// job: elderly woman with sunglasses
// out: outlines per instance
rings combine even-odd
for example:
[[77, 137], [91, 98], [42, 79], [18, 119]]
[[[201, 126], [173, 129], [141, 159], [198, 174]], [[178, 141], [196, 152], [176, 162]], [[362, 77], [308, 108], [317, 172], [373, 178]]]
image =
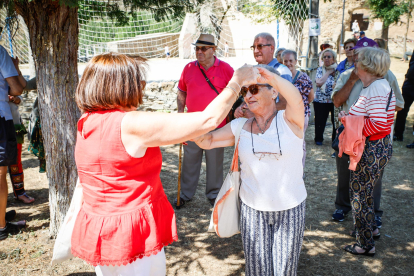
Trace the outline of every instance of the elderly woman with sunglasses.
[[332, 101], [331, 96], [334, 86], [335, 81], [339, 72], [335, 70], [337, 66], [336, 61], [336, 53], [332, 49], [328, 48], [323, 51], [321, 55], [323, 61], [323, 65], [317, 69], [316, 76], [316, 87], [315, 98], [313, 102], [314, 106], [315, 116], [315, 138], [314, 138], [316, 145], [322, 146], [323, 140], [323, 136], [326, 124], [327, 118], [331, 112], [331, 119], [333, 128], [332, 135], [332, 142], [335, 137], [334, 107]]
[[[246, 275], [296, 275], [297, 266], [304, 234], [305, 210], [305, 201], [307, 194], [302, 177], [303, 173], [302, 160], [303, 152], [302, 148], [303, 140], [304, 116], [304, 107], [301, 95], [297, 89], [288, 81], [280, 77], [275, 69], [266, 65], [256, 65], [261, 75], [258, 80], [258, 84], [242, 87], [241, 93], [250, 110], [255, 115], [244, 123], [243, 119], [237, 119], [220, 129], [201, 136], [193, 140], [202, 148], [208, 149], [231, 146], [238, 142], [238, 147], [241, 164], [241, 185], [240, 189], [241, 209], [241, 232], [246, 262]], [[278, 111], [276, 107], [275, 100], [279, 92], [287, 101], [286, 109]], [[235, 141], [235, 131], [238, 125], [244, 124], [239, 141]]]

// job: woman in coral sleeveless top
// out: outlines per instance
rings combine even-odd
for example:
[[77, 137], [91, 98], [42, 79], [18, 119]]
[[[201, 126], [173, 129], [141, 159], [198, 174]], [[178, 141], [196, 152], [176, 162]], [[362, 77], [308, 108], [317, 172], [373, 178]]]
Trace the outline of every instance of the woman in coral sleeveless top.
[[203, 112], [173, 114], [141, 112], [135, 111], [142, 102], [143, 90], [145, 86], [144, 73], [145, 59], [112, 53], [95, 56], [85, 69], [76, 92], [76, 101], [83, 114], [79, 121], [75, 156], [80, 182], [83, 186], [84, 202], [76, 221], [72, 237], [72, 254], [95, 266], [97, 275], [165, 275], [166, 271], [164, 247], [178, 239], [177, 235], [174, 212], [164, 192], [160, 178], [162, 158], [159, 146], [178, 143], [191, 139], [215, 129], [226, 116], [237, 97], [241, 86], [256, 83], [258, 71], [249, 66], [238, 69], [229, 84]]

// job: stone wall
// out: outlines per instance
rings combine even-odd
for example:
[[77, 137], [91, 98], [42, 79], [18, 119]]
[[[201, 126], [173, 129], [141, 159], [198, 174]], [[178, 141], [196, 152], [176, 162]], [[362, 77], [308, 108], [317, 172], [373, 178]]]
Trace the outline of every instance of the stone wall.
[[[152, 82], [148, 83], [144, 91], [143, 104], [137, 109], [144, 111], [157, 111], [172, 112], [177, 111], [177, 100], [176, 102], [178, 88], [177, 90], [178, 81], [171, 81], [169, 82]], [[34, 103], [37, 97], [37, 90], [32, 90], [22, 94], [23, 101], [19, 106], [19, 110], [23, 123], [27, 126], [31, 111]]]

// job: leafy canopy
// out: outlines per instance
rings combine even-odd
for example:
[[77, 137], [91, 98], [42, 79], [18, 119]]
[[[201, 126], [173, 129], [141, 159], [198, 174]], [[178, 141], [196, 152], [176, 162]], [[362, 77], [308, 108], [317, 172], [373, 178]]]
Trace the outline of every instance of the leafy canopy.
[[382, 20], [385, 27], [386, 27], [393, 23], [398, 23], [400, 18], [403, 14], [408, 12], [409, 4], [407, 1], [399, 1], [398, 3], [394, 0], [368, 0], [369, 7], [374, 17]]
[[[88, 9], [99, 14], [109, 16], [112, 20], [116, 21], [117, 26], [123, 26], [128, 25], [130, 18], [137, 18], [137, 11], [148, 11], [152, 13], [156, 21], [162, 21], [163, 19], [176, 18], [180, 18], [184, 17], [186, 12], [192, 12], [194, 7], [205, 1], [206, 0], [114, 0], [106, 0], [101, 1], [92, 1], [88, 2]], [[25, 6], [30, 2], [44, 6], [45, 1], [35, 0], [0, 0], [0, 8], [6, 8], [9, 16], [15, 15], [15, 5]], [[60, 5], [76, 8], [82, 7], [86, 1], [81, 0], [48, 0], [49, 4], [58, 1]], [[79, 16], [84, 16], [83, 20], [88, 20], [87, 14], [82, 14]]]

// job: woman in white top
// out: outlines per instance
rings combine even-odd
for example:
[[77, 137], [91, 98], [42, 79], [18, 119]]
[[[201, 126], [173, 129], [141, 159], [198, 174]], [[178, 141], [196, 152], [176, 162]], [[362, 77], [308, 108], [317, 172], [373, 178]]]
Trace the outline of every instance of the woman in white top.
[[[303, 180], [302, 152], [304, 119], [303, 113], [304, 107], [300, 93], [290, 82], [280, 77], [275, 69], [266, 65], [256, 65], [261, 74], [257, 85], [250, 85], [241, 89], [243, 97], [254, 117], [249, 119], [244, 125], [239, 139], [239, 155], [241, 163], [241, 178], [240, 197], [242, 202], [241, 211], [241, 232], [246, 261], [246, 275], [296, 275], [297, 266], [303, 239], [305, 216], [305, 200], [307, 195]], [[208, 149], [231, 146], [235, 144], [235, 137], [234, 133], [238, 124], [243, 123], [242, 119], [236, 119], [222, 128], [194, 139], [201, 148]], [[279, 91], [287, 102], [286, 110], [277, 111], [275, 101]]]

